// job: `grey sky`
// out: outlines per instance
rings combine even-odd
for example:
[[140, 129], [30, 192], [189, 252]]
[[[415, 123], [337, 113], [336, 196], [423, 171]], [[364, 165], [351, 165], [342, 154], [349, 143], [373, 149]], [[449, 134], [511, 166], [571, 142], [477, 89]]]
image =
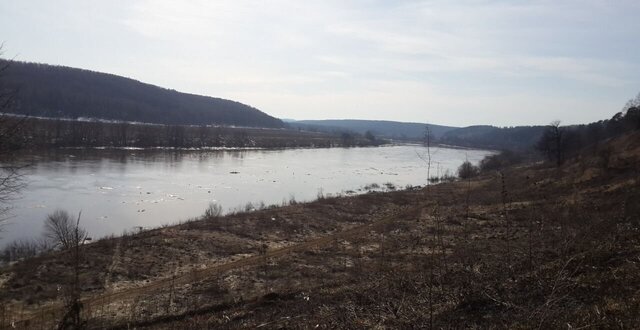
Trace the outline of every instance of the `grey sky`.
[[180, 91], [233, 99], [256, 107], [276, 117], [302, 119], [353, 118], [427, 122], [452, 125], [490, 124], [501, 125], [542, 124], [558, 119], [566, 123], [584, 123], [610, 117], [640, 91], [640, 1], [388, 1], [376, 0], [174, 1], [162, 0], [130, 1], [18, 1], [0, 0], [0, 40], [4, 40], [5, 56], [19, 60], [64, 65], [117, 74]]

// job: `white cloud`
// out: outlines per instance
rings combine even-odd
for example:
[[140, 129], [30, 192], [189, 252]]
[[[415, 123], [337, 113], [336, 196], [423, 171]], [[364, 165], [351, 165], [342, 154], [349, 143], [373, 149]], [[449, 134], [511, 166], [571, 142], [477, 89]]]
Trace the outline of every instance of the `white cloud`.
[[24, 1], [0, 3], [0, 29], [7, 32], [9, 51], [22, 54], [22, 59], [76, 66], [123, 75], [178, 90], [234, 99], [257, 107], [277, 116], [292, 118], [352, 117], [411, 120], [432, 120], [449, 124], [493, 123], [497, 124], [542, 123], [558, 118], [557, 113], [566, 115], [568, 121], [577, 122], [607, 117], [638, 90], [640, 85], [640, 46], [632, 41], [640, 27], [636, 14], [640, 8], [639, 2], [586, 0], [520, 2], [491, 0], [454, 2], [448, 1], [386, 1], [290, 0], [258, 1], [228, 0], [206, 1], [149, 0], [108, 2], [63, 1], [53, 2]]

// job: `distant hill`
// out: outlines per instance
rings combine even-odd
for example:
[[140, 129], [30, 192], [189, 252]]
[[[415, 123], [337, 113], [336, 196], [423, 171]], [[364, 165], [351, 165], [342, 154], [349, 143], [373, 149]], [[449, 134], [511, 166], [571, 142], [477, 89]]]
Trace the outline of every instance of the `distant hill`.
[[[189, 94], [163, 88], [120, 76], [67, 67], [12, 61], [0, 80], [0, 90], [17, 90], [15, 104], [12, 108], [13, 113], [35, 116], [62, 118], [75, 118], [84, 117], [124, 121], [131, 121], [164, 124], [199, 125], [210, 124], [276, 128], [286, 126], [282, 121], [245, 104], [225, 99]], [[7, 63], [3, 59], [0, 64]]]
[[521, 150], [530, 149], [540, 138], [546, 126], [527, 126], [507, 127], [483, 126], [471, 126], [448, 131], [440, 137], [440, 142], [453, 145], [479, 148], [498, 149]]
[[416, 140], [421, 140], [424, 138], [425, 128], [428, 124], [432, 135], [436, 138], [440, 138], [443, 134], [457, 128], [446, 126], [436, 125], [421, 123], [417, 123], [389, 121], [365, 120], [303, 120], [301, 121], [289, 122], [289, 125], [305, 129], [337, 131], [341, 130], [351, 131], [362, 134], [368, 131], [372, 132], [376, 136], [386, 138]]
[[[548, 130], [548, 126], [528, 126], [506, 127], [484, 126], [471, 126], [448, 131], [441, 136], [439, 143], [478, 148], [519, 151], [527, 151], [541, 147], [539, 144], [544, 133]], [[640, 107], [632, 104], [623, 111], [617, 113], [610, 118], [587, 124], [562, 126], [562, 146], [568, 154], [590, 145], [596, 145], [602, 141], [631, 131], [640, 129]]]

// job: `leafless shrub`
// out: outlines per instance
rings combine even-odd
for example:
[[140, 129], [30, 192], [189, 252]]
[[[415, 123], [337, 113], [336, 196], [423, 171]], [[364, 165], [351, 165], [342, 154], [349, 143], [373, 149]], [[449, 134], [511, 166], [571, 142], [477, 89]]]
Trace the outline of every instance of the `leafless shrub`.
[[65, 250], [69, 249], [85, 241], [89, 237], [85, 229], [79, 227], [73, 220], [67, 211], [59, 209], [48, 215], [44, 223], [44, 235], [53, 244], [60, 247]]
[[208, 206], [205, 210], [204, 217], [206, 219], [211, 219], [220, 217], [223, 213], [221, 205], [214, 202], [210, 202]]
[[363, 189], [368, 191], [378, 189], [380, 188], [380, 185], [376, 183], [370, 183], [372, 184], [365, 185], [363, 188]]
[[452, 182], [456, 180], [456, 176], [450, 173], [451, 172], [447, 169], [444, 173], [444, 174], [440, 176], [439, 180], [441, 181], [439, 182]]
[[10, 262], [32, 257], [36, 256], [40, 251], [40, 245], [37, 241], [33, 240], [17, 240], [8, 244], [4, 249], [2, 254], [2, 258], [4, 262]]
[[479, 173], [479, 168], [468, 161], [464, 161], [458, 168], [457, 172], [460, 179], [466, 179], [474, 177], [478, 175]]

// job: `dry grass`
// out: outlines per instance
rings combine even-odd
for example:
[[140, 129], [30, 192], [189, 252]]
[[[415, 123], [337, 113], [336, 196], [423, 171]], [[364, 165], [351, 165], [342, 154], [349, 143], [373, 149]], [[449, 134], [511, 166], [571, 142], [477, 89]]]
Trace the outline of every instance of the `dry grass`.
[[[640, 221], [638, 171], [639, 140], [625, 138], [610, 142], [614, 150], [610, 157], [625, 158], [626, 167], [619, 165], [613, 170], [594, 170], [588, 157], [559, 169], [533, 165], [505, 170], [503, 180], [497, 175], [486, 175], [470, 181], [432, 186], [428, 191], [401, 191], [344, 198], [326, 198], [315, 202], [203, 220], [86, 245], [82, 280], [89, 326], [95, 328], [281, 328], [447, 328], [451, 327], [490, 328], [633, 328], [640, 320]], [[24, 306], [24, 315], [35, 316], [27, 327], [44, 322], [43, 304], [55, 301], [55, 287], [67, 277], [63, 254], [51, 254], [13, 265], [3, 270], [2, 299], [15, 317]]]

